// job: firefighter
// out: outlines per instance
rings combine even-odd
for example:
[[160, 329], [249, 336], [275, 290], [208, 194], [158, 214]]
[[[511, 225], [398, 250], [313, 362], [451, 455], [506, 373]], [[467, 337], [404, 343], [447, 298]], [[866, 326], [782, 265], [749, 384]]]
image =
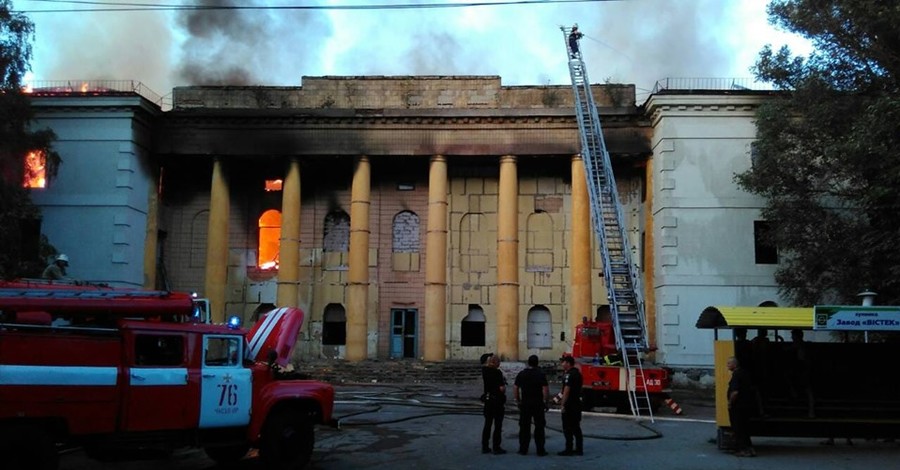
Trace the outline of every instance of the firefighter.
[[[562, 366], [564, 373], [562, 381], [563, 385], [560, 395], [562, 424], [563, 432], [565, 439], [565, 449], [557, 454], [563, 456], [583, 455], [583, 436], [581, 428], [582, 407], [581, 394], [583, 378], [579, 370], [575, 365], [574, 356], [566, 355], [561, 358]], [[575, 445], [573, 450], [573, 436]]]
[[519, 455], [527, 455], [531, 437], [531, 423], [534, 422], [534, 439], [538, 456], [546, 456], [545, 443], [545, 428], [546, 424], [545, 413], [548, 408], [547, 404], [549, 396], [549, 386], [546, 376], [539, 368], [539, 359], [535, 354], [528, 357], [527, 367], [517, 375], [514, 385], [514, 397], [520, 413], [519, 422]]
[[59, 254], [45, 269], [42, 274], [42, 279], [55, 280], [66, 280], [70, 279], [66, 274], [66, 269], [69, 263], [69, 257], [65, 254]]
[[583, 37], [583, 33], [578, 30], [578, 26], [576, 23], [572, 28], [572, 29], [568, 37], [568, 41], [571, 52], [571, 58], [577, 58], [579, 50], [578, 41]]
[[730, 357], [727, 362], [727, 369], [733, 373], [729, 382], [727, 394], [728, 400], [728, 411], [735, 442], [735, 455], [741, 457], [754, 457], [756, 454], [753, 448], [749, 432], [749, 421], [755, 404], [754, 389], [750, 373], [742, 368], [735, 357]]
[[[502, 373], [499, 369], [500, 359], [496, 354], [488, 356], [482, 369], [484, 388], [483, 400], [484, 404], [484, 425], [482, 435], [482, 453], [492, 453], [496, 455], [507, 453], [501, 446], [503, 420], [504, 420], [506, 397], [505, 392], [507, 383]], [[488, 443], [492, 436], [493, 449]], [[493, 435], [491, 431], [493, 426]]]

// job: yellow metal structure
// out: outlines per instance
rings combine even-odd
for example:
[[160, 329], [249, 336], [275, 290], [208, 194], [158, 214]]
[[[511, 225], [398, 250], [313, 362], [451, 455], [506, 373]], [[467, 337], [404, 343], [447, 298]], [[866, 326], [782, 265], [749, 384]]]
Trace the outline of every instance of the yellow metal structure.
[[812, 307], [789, 308], [781, 307], [738, 307], [712, 306], [706, 308], [701, 314], [695, 327], [702, 329], [733, 328], [741, 327], [746, 328], [795, 329], [812, 329], [814, 317]]

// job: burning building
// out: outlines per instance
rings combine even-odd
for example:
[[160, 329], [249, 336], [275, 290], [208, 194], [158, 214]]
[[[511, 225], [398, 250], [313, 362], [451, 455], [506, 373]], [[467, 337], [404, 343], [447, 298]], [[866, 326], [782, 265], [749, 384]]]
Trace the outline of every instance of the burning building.
[[[199, 292], [209, 298], [215, 318], [238, 313], [248, 321], [270, 306], [300, 306], [307, 314], [299, 350], [305, 357], [376, 358], [473, 359], [494, 350], [513, 360], [536, 354], [550, 358], [567, 350], [574, 325], [584, 317], [601, 315], [607, 298], [592, 228], [570, 86], [503, 86], [496, 76], [361, 76], [357, 77], [303, 77], [301, 87], [186, 87], [174, 89], [171, 111], [138, 93], [92, 93], [85, 91], [34, 93], [39, 126], [52, 127], [59, 137], [57, 147], [64, 161], [56, 181], [33, 194], [44, 213], [44, 233], [73, 259], [73, 273], [86, 280]], [[730, 303], [762, 302], [777, 298], [772, 267], [753, 262], [753, 231], [761, 201], [740, 192], [730, 183], [731, 173], [749, 162], [753, 110], [763, 96], [750, 92], [741, 94], [659, 92], [638, 107], [632, 85], [593, 85], [637, 263], [643, 270], [650, 336], [664, 363], [694, 365], [713, 362], [706, 342], [696, 345], [687, 318], [713, 302], [693, 295], [726, 297]], [[732, 268], [722, 259], [703, 265], [708, 252], [734, 253], [731, 243], [749, 244], [749, 265]], [[710, 278], [727, 269], [759, 279], [753, 290]], [[735, 197], [746, 211], [731, 211]]]

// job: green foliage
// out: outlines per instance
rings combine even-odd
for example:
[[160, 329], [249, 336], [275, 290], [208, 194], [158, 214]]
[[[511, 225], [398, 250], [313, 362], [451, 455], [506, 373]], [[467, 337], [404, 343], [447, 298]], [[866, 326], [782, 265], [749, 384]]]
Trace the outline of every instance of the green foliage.
[[900, 8], [894, 0], [774, 0], [769, 6], [770, 22], [812, 40], [815, 50], [809, 57], [795, 57], [787, 47], [775, 52], [768, 46], [761, 52], [754, 71], [758, 79], [770, 82], [786, 92], [760, 107], [757, 116], [758, 131], [753, 168], [736, 176], [737, 183], [746, 189], [767, 199], [762, 215], [772, 223], [774, 241], [779, 248], [780, 263], [776, 278], [784, 294], [797, 304], [857, 303], [856, 294], [869, 288], [879, 293], [878, 303], [900, 304], [900, 177], [900, 85], [900, 27]]
[[[12, 11], [11, 0], [0, 0], [0, 278], [33, 275], [36, 268], [43, 264], [38, 252], [39, 242], [28, 238], [37, 236], [32, 229], [37, 225], [33, 222], [41, 217], [39, 211], [32, 203], [27, 190], [23, 188], [24, 176], [24, 156], [31, 151], [43, 151], [47, 160], [47, 179], [53, 178], [60, 158], [50, 147], [54, 134], [48, 130], [33, 132], [28, 128], [33, 116], [29, 99], [20, 89], [31, 58], [31, 42], [34, 32], [34, 25], [25, 15]], [[35, 247], [35, 250], [23, 250], [24, 247]]]

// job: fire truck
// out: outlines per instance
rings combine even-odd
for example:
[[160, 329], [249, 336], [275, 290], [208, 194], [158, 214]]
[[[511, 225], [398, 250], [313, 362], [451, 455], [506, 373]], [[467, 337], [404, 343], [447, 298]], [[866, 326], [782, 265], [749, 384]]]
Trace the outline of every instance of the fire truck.
[[263, 315], [249, 331], [241, 329], [236, 321], [220, 326], [199, 321], [198, 306], [190, 294], [121, 288], [0, 282], [0, 450], [5, 468], [53, 469], [58, 466], [58, 446], [82, 446], [90, 457], [102, 459], [149, 449], [171, 450], [183, 447], [200, 447], [215, 461], [223, 464], [242, 459], [252, 447], [257, 449], [264, 468], [283, 469], [302, 468], [310, 459], [314, 443], [314, 425], [332, 423], [334, 387], [288, 372], [290, 356], [305, 315], [298, 308], [278, 308]]
[[626, 369], [616, 346], [612, 321], [596, 321], [585, 319], [576, 327], [572, 354], [583, 377], [582, 402], [587, 409], [594, 407], [615, 407], [618, 413], [631, 413], [629, 395], [631, 391], [647, 398], [650, 410], [655, 413], [671, 392], [671, 377], [667, 368], [640, 364], [640, 371]]

